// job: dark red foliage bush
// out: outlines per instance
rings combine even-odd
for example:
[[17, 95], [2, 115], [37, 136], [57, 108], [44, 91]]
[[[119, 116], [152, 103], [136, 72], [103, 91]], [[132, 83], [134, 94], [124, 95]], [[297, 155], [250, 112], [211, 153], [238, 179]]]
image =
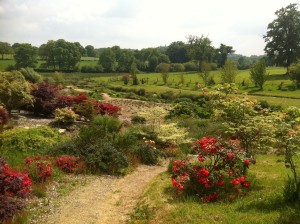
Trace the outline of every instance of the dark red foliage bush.
[[71, 107], [74, 102], [74, 97], [69, 95], [65, 95], [67, 96], [58, 96], [56, 101], [57, 103], [57, 107], [60, 108]]
[[94, 105], [94, 106], [98, 113], [100, 113], [102, 115], [116, 116], [120, 112], [121, 108], [115, 105], [108, 103], [95, 102]]
[[0, 108], [0, 126], [7, 124], [9, 120], [9, 117], [8, 112], [5, 108], [1, 107]]
[[34, 98], [34, 102], [33, 107], [32, 109], [35, 114], [42, 114], [47, 116], [52, 115], [57, 107], [57, 103], [56, 100], [58, 96], [60, 88], [60, 86], [51, 84], [46, 81], [36, 85], [31, 91], [31, 94]]
[[6, 220], [12, 219], [15, 214], [23, 209], [25, 205], [22, 201], [17, 198], [20, 197], [24, 198], [28, 196], [30, 189], [31, 185], [31, 181], [27, 174], [18, 173], [11, 170], [4, 160], [4, 159], [0, 158], [0, 223]]
[[82, 163], [78, 157], [70, 156], [63, 156], [56, 159], [56, 163], [57, 167], [61, 169], [63, 171], [69, 173], [74, 173], [78, 168], [82, 168]]

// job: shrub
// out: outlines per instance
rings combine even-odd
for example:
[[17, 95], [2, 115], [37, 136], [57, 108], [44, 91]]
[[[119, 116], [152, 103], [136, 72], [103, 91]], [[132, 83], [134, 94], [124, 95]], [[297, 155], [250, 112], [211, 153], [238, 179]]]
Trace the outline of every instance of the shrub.
[[94, 105], [95, 109], [96, 107], [97, 112], [101, 114], [102, 115], [117, 116], [119, 112], [121, 109], [121, 108], [112, 104], [108, 103], [105, 103], [98, 102], [94, 103]]
[[95, 113], [94, 106], [94, 102], [90, 100], [85, 100], [87, 101], [84, 101], [74, 104], [73, 105], [75, 113], [88, 119], [92, 119], [94, 117]]
[[60, 138], [59, 133], [49, 127], [44, 126], [40, 126], [40, 127], [28, 129], [22, 128], [15, 128], [11, 130], [7, 130], [0, 134], [0, 147], [1, 155], [7, 159], [13, 165], [18, 165], [22, 163], [26, 157], [32, 157], [34, 156], [48, 153], [48, 150], [59, 142]]
[[154, 165], [158, 163], [158, 159], [164, 154], [161, 151], [156, 148], [155, 143], [154, 141], [150, 140], [144, 140], [144, 142], [138, 147], [137, 152], [141, 162], [144, 164], [150, 165]]
[[288, 74], [290, 78], [297, 86], [298, 88], [300, 85], [300, 59], [297, 63], [291, 66], [290, 67], [288, 71]]
[[200, 196], [204, 202], [209, 202], [218, 199], [223, 194], [234, 194], [239, 192], [243, 188], [247, 188], [251, 185], [249, 181], [246, 181], [246, 171], [251, 163], [255, 163], [254, 160], [245, 157], [245, 151], [240, 146], [239, 141], [225, 141], [221, 139], [217, 139], [212, 137], [204, 137], [194, 143], [193, 149], [197, 154], [197, 161], [193, 162], [186, 160], [174, 160], [172, 170], [172, 184], [179, 192], [184, 190], [188, 193], [196, 194]]
[[48, 157], [37, 156], [33, 158], [31, 158], [29, 157], [25, 159], [26, 168], [30, 178], [35, 182], [37, 183], [42, 182], [46, 182], [52, 175], [53, 174], [52, 165], [49, 161]]
[[[82, 168], [83, 165], [82, 164], [79, 157], [69, 156], [63, 156], [56, 159], [56, 163], [57, 167], [61, 169], [63, 171], [69, 173], [74, 173], [78, 168]], [[81, 167], [80, 165], [81, 162]]]
[[33, 68], [25, 67], [27, 68], [21, 68], [20, 71], [26, 80], [32, 83], [37, 83], [42, 81], [42, 76], [36, 72], [35, 72]]
[[63, 124], [67, 125], [75, 123], [77, 116], [74, 111], [68, 108], [66, 108], [58, 109], [60, 108], [56, 109], [54, 115], [55, 113], [55, 121], [61, 124]]
[[36, 114], [42, 114], [48, 116], [53, 115], [54, 112], [57, 107], [57, 104], [56, 99], [58, 96], [60, 88], [58, 85], [53, 85], [45, 81], [46, 82], [39, 83], [31, 90], [31, 94], [34, 98], [33, 108], [30, 109]]
[[4, 108], [0, 106], [0, 127], [8, 123], [9, 119], [8, 111]]
[[137, 116], [133, 116], [131, 119], [131, 122], [136, 124], [140, 123], [138, 124], [145, 124], [146, 123], [146, 119], [143, 117], [136, 115]]

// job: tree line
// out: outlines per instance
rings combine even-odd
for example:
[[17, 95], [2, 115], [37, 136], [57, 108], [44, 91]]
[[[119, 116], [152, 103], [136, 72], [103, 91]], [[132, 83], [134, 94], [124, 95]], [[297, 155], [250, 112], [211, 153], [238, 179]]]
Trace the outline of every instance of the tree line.
[[[212, 68], [222, 68], [229, 57], [236, 61], [239, 69], [248, 69], [260, 58], [235, 55], [233, 47], [222, 43], [217, 47], [212, 46], [212, 41], [206, 36], [197, 36], [189, 35], [186, 42], [180, 41], [176, 41], [165, 47], [147, 48], [139, 50], [129, 49], [122, 49], [118, 46], [96, 49], [91, 44], [84, 47], [78, 42], [69, 42], [63, 39], [56, 40], [51, 40], [37, 48], [28, 43], [22, 44], [16, 43], [11, 46], [6, 42], [0, 42], [0, 53], [3, 59], [5, 54], [13, 54], [16, 61], [15, 68], [30, 67], [35, 68], [39, 58], [45, 62], [39, 67], [48, 70], [71, 71], [75, 71], [78, 63], [82, 57], [99, 57], [99, 61], [98, 65], [83, 68], [84, 71], [105, 72], [129, 72], [133, 62], [139, 71], [154, 72], [158, 67], [162, 63], [170, 64], [174, 71], [189, 70], [195, 70], [201, 72], [205, 71], [208, 62]], [[265, 49], [266, 55], [266, 60], [268, 65], [275, 65], [288, 67], [300, 58], [300, 13], [298, 9], [299, 4], [290, 4], [274, 13], [278, 17], [267, 26], [267, 33], [263, 37], [266, 43]]]

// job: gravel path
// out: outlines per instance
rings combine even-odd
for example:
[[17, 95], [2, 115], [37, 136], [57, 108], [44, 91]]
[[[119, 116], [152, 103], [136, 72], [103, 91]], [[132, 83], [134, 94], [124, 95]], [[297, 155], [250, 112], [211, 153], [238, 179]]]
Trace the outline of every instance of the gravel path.
[[129, 214], [133, 211], [139, 197], [142, 194], [146, 187], [153, 177], [166, 170], [166, 164], [159, 166], [148, 166], [142, 165], [138, 167], [136, 171], [122, 178], [106, 176], [101, 177], [94, 180], [86, 186], [82, 186], [71, 192], [71, 194], [61, 199], [58, 206], [53, 213], [49, 215], [45, 223], [50, 224], [104, 224], [108, 223], [112, 224], [125, 223], [129, 218]]

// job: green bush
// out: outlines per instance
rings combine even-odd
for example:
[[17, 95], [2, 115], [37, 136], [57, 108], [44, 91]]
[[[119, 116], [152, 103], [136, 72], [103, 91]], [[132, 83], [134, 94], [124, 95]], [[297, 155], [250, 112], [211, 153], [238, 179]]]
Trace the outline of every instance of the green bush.
[[73, 110], [66, 108], [58, 109], [60, 108], [56, 109], [54, 115], [55, 113], [55, 120], [57, 123], [67, 125], [75, 123], [77, 116]]
[[26, 80], [32, 83], [37, 83], [42, 81], [42, 77], [39, 73], [35, 72], [33, 68], [32, 68], [26, 67], [28, 68], [21, 68], [20, 71]]
[[153, 142], [155, 145], [154, 141], [149, 140], [144, 142], [137, 148], [137, 154], [143, 164], [152, 165], [158, 164], [159, 158], [163, 156], [163, 153], [154, 146], [151, 142]]
[[146, 119], [143, 117], [136, 115], [137, 116], [133, 116], [131, 119], [131, 122], [136, 124], [140, 123], [138, 124], [142, 124], [146, 123]]
[[16, 128], [9, 130], [5, 131], [0, 134], [0, 156], [5, 158], [11, 166], [18, 165], [23, 162], [26, 157], [31, 157], [39, 155], [47, 154], [52, 147], [58, 143], [61, 139], [58, 132], [53, 129], [49, 127], [43, 126], [39, 126], [41, 127], [27, 129], [23, 128]]

